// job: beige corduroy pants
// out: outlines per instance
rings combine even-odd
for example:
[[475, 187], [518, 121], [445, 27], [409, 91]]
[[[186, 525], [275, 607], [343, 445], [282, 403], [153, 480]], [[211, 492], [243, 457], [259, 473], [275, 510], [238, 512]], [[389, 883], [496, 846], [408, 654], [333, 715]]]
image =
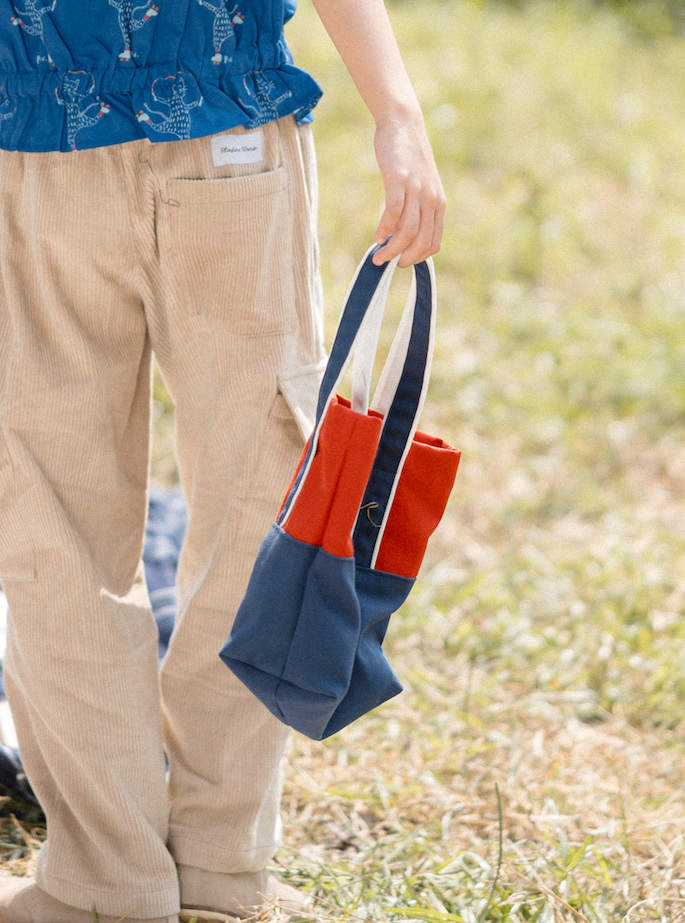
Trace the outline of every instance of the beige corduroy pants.
[[[24, 765], [48, 818], [48, 840], [40, 855], [36, 881], [52, 896], [75, 907], [146, 918], [175, 914], [180, 902], [201, 903], [202, 894], [179, 894], [178, 864], [220, 875], [262, 869], [278, 847], [281, 757], [287, 730], [237, 681], [218, 658], [260, 543], [275, 515], [310, 426], [323, 357], [316, 235], [316, 179], [310, 129], [289, 117], [258, 128], [262, 160], [216, 167], [210, 138], [155, 144], [144, 141], [68, 154], [0, 152], [0, 577], [11, 611], [4, 673]], [[141, 564], [149, 460], [151, 349], [176, 404], [177, 458], [190, 518], [179, 571], [177, 625], [159, 683], [157, 641]], [[230, 161], [230, 139], [245, 132], [237, 128], [221, 146]], [[171, 766], [167, 785], [164, 750]]]

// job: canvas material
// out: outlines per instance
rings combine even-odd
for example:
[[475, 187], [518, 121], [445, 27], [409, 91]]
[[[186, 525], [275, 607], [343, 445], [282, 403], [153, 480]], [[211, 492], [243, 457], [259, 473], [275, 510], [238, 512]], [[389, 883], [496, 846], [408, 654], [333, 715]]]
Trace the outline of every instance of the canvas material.
[[[315, 228], [316, 180], [310, 129], [288, 118], [264, 127], [264, 162], [215, 168], [209, 139], [153, 145], [144, 140], [70, 155], [0, 153], [0, 576], [11, 610], [5, 675], [25, 768], [48, 817], [48, 842], [39, 855], [39, 885], [65, 904], [106, 914], [158, 917], [178, 912], [177, 862], [222, 875], [262, 869], [278, 847], [282, 749], [288, 732], [219, 661], [216, 655], [244, 591], [260, 544], [274, 517], [313, 421], [317, 387], [323, 368], [321, 301]], [[140, 566], [149, 454], [151, 346], [176, 403], [176, 453], [190, 517], [178, 574], [178, 622], [162, 672], [160, 705], [156, 632]], [[170, 757], [170, 783], [166, 785], [163, 746]], [[185, 903], [203, 903], [199, 894], [182, 894]]]
[[429, 539], [442, 519], [456, 478], [461, 452], [436, 437], [417, 431], [403, 468], [394, 496], [382, 542], [376, 561], [376, 569], [409, 577], [415, 577], [418, 573], [425, 554]]
[[261, 548], [231, 636], [220, 654], [224, 662], [264, 703], [277, 718], [314, 740], [324, 739], [403, 690], [381, 648], [390, 618], [406, 599], [415, 580], [355, 566], [354, 559], [334, 556], [317, 547], [294, 539], [274, 523]]
[[[438, 439], [416, 433], [415, 425], [426, 390], [432, 347], [435, 303], [433, 274], [424, 264], [413, 269], [418, 288], [413, 288], [404, 316], [391, 356], [401, 371], [387, 376], [395, 381], [385, 417], [376, 411], [356, 412], [347, 400], [332, 393], [358, 343], [359, 331], [380, 330], [367, 314], [376, 310], [375, 294], [380, 288], [387, 294], [387, 267], [373, 267], [370, 250], [350, 286], [319, 394], [316, 427], [300, 461], [277, 521], [263, 544], [232, 631], [219, 656], [265, 704], [275, 716], [313, 739], [325, 738], [402, 690], [381, 648], [390, 617], [405, 600], [412, 587], [428, 539], [443, 514], [456, 474], [460, 453]], [[374, 354], [364, 344], [365, 361]], [[397, 519], [390, 518], [397, 501]], [[328, 537], [329, 521], [334, 541]]]
[[352, 533], [366, 483], [371, 472], [381, 431], [381, 419], [356, 413], [346, 406], [347, 402], [336, 396], [327, 413], [322, 428], [315, 457], [287, 523], [287, 533], [301, 541], [320, 547], [329, 554], [345, 557], [354, 555]]
[[[357, 562], [370, 558], [372, 551], [360, 542], [359, 535], [364, 529], [371, 538], [375, 537], [379, 514], [377, 504], [367, 508], [362, 516], [357, 516], [359, 507], [366, 504], [369, 492], [368, 481], [380, 437], [382, 418], [374, 411], [361, 418], [352, 412], [350, 399], [336, 394], [322, 426], [322, 437], [310, 471], [288, 521], [288, 533], [302, 541], [321, 545], [332, 554], [351, 555], [356, 552]], [[394, 493], [387, 524], [376, 561], [376, 569], [412, 578], [418, 574], [430, 538], [443, 516], [456, 478], [461, 452], [437, 437], [416, 431]], [[377, 480], [388, 496], [393, 487], [394, 471], [385, 476], [376, 473]], [[307, 446], [295, 472], [289, 490], [290, 492], [308, 452]], [[350, 436], [343, 443], [342, 432], [353, 433], [357, 444], [350, 447]], [[344, 480], [337, 481], [343, 467]], [[354, 542], [349, 529], [354, 527]]]

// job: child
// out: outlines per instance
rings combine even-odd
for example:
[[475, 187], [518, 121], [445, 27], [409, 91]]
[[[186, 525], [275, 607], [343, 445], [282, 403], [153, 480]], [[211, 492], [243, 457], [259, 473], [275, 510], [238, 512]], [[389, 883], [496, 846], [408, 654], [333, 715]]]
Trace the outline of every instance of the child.
[[[136, 6], [129, 0], [0, 0], [0, 578], [11, 610], [4, 675], [26, 772], [47, 816], [48, 834], [34, 879], [0, 881], [0, 923], [90, 923], [93, 906], [101, 923], [127, 919], [169, 921], [212, 913], [246, 916], [265, 901], [296, 917], [303, 912], [304, 897], [264, 871], [279, 843], [280, 764], [287, 731], [233, 676], [217, 658], [263, 537], [270, 525], [311, 425], [324, 358], [316, 238], [316, 175], [308, 116], [321, 93], [313, 79], [293, 65], [283, 39], [283, 22], [295, 11], [292, 0], [161, 0]], [[385, 187], [385, 206], [375, 240], [391, 239], [375, 258], [410, 265], [438, 251], [442, 232], [444, 198], [418, 104], [397, 49], [382, 0], [313, 0], [375, 121], [375, 151]], [[178, 618], [171, 646], [158, 681], [157, 642], [141, 565], [149, 455], [150, 363], [152, 349], [176, 406], [178, 467], [190, 517], [178, 575]]]

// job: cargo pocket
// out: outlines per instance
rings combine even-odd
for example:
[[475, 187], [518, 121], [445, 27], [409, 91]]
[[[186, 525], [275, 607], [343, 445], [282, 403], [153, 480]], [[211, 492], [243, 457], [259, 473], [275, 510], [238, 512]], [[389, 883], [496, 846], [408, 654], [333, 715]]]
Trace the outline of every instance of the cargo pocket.
[[298, 428], [304, 443], [308, 440], [315, 425], [316, 408], [320, 383], [326, 367], [327, 358], [322, 358], [318, 363], [301, 369], [294, 373], [282, 375], [279, 379], [279, 389]]
[[247, 504], [252, 512], [261, 511], [258, 532], [260, 541], [276, 517], [303, 450], [304, 445], [313, 428], [319, 383], [326, 363], [322, 363], [302, 368], [295, 373], [285, 375], [278, 380], [278, 387], [265, 422], [257, 436], [258, 448], [241, 484], [240, 498], [243, 503]]

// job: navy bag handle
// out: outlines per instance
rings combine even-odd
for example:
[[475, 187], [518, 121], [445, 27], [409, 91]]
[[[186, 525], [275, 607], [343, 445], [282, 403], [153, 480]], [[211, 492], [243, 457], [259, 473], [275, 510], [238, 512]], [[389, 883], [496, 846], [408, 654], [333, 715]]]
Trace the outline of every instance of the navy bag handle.
[[[435, 333], [436, 298], [433, 263], [430, 259], [414, 266], [412, 284], [398, 329], [376, 390], [371, 409], [384, 415], [384, 422], [376, 457], [362, 506], [373, 503], [374, 517], [359, 517], [354, 533], [355, 555], [359, 564], [373, 567], [404, 461], [409, 450], [425, 400], [430, 375]], [[350, 284], [318, 395], [315, 425], [305, 457], [277, 521], [283, 527], [316, 452], [319, 432], [326, 412], [353, 356], [355, 360], [352, 384], [352, 410], [367, 413], [370, 378], [390, 283], [400, 257], [378, 267], [371, 260], [380, 247], [376, 245], [368, 250]]]

